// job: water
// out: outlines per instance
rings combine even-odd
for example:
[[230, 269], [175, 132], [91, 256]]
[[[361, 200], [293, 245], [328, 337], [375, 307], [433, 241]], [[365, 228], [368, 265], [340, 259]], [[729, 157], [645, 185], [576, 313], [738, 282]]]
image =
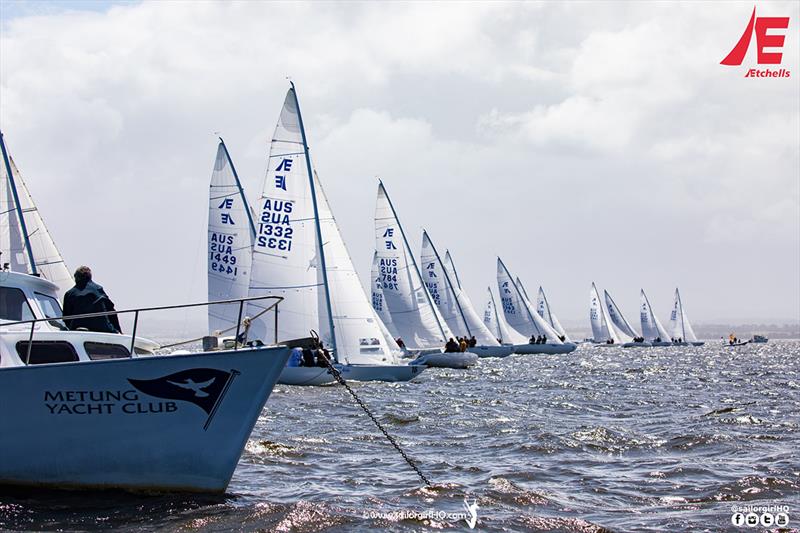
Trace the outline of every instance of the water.
[[731, 350], [716, 343], [702, 347], [629, 349], [582, 346], [570, 356], [522, 356], [483, 360], [471, 371], [429, 369], [418, 381], [404, 384], [356, 384], [355, 388], [436, 485], [427, 490], [340, 387], [308, 388], [277, 386], [247, 445], [227, 495], [218, 497], [133, 495], [122, 493], [0, 493], [0, 528], [48, 530], [246, 530], [311, 531], [468, 529], [460, 517], [439, 517], [438, 512], [463, 513], [464, 494], [477, 499], [478, 529], [486, 531], [642, 531], [731, 529], [732, 504], [789, 505], [790, 527], [800, 525], [800, 341], [771, 342]]

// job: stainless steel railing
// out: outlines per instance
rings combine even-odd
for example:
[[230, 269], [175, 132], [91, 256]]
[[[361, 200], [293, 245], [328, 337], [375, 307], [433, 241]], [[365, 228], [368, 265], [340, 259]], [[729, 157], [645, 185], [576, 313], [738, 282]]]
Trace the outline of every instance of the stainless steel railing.
[[35, 324], [42, 322], [51, 322], [61, 320], [69, 320], [127, 314], [134, 313], [130, 350], [130, 356], [133, 357], [135, 347], [136, 335], [139, 319], [139, 314], [145, 312], [170, 310], [224, 304], [239, 303], [235, 340], [234, 345], [234, 351], [238, 349], [242, 323], [242, 316], [245, 302], [264, 300], [276, 300], [272, 304], [260, 311], [256, 317], [260, 316], [269, 311], [274, 309], [274, 320], [275, 344], [277, 344], [278, 332], [278, 306], [285, 298], [277, 296], [262, 296], [256, 297], [174, 305], [109, 311], [57, 317], [49, 317], [30, 320], [10, 322], [0, 322], [0, 328], [11, 326], [30, 324], [30, 332], [27, 349], [25, 364], [29, 364], [33, 342]]

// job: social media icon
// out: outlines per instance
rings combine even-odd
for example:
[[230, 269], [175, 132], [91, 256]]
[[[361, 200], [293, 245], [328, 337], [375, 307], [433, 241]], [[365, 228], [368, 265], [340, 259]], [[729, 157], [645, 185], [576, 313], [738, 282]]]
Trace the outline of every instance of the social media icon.
[[745, 519], [747, 527], [753, 527], [757, 526], [759, 522], [759, 518], [758, 514], [754, 513], [751, 512], [746, 515], [746, 519]]
[[743, 513], [734, 513], [731, 518], [731, 521], [733, 525], [738, 526], [742, 526], [744, 525], [745, 517]]
[[789, 522], [789, 517], [787, 513], [778, 513], [775, 517], [775, 525], [782, 527], [788, 526]]
[[770, 513], [762, 513], [760, 520], [761, 525], [767, 527], [772, 526], [775, 522], [775, 516]]

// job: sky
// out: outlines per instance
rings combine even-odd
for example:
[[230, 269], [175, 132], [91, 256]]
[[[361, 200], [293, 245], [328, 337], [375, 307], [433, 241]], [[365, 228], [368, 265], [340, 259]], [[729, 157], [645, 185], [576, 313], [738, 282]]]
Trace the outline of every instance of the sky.
[[2, 2], [0, 6], [0, 122], [8, 147], [70, 268], [87, 263], [120, 308], [205, 300], [207, 193], [219, 135], [223, 135], [251, 200], [260, 197], [270, 139], [291, 77], [297, 87], [312, 156], [352, 257], [366, 286], [374, 247], [373, 218], [378, 176], [383, 180], [413, 245], [418, 248], [425, 227], [439, 250], [450, 249], [462, 281], [480, 312], [489, 284], [495, 288], [496, 256], [532, 291], [541, 284], [561, 322], [587, 324], [590, 282], [608, 290], [632, 322], [637, 323], [639, 289], [643, 287], [661, 320], [666, 320], [676, 285], [693, 322], [800, 321], [800, 3], [757, 2], [756, 16], [790, 17], [781, 61], [790, 78], [745, 78], [746, 71], [757, 66], [755, 36], [741, 67], [719, 64], [742, 35], [753, 10], [753, 2], [329, 3], [217, 2]]

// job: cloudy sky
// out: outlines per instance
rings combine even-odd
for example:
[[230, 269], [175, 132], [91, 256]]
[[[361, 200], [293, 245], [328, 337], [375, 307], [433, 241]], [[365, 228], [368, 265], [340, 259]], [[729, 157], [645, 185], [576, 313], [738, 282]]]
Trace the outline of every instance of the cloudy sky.
[[373, 213], [378, 175], [382, 178], [415, 245], [424, 226], [440, 250], [449, 248], [476, 306], [482, 308], [486, 285], [495, 285], [495, 258], [498, 254], [531, 291], [542, 283], [554, 308], [564, 321], [586, 322], [590, 282], [608, 289], [634, 322], [642, 286], [663, 320], [677, 284], [693, 321], [800, 320], [800, 11], [798, 2], [758, 2], [757, 16], [790, 16], [782, 66], [792, 73], [788, 78], [745, 79], [746, 69], [756, 66], [755, 38], [741, 68], [718, 64], [742, 35], [754, 3], [731, 3], [380, 3], [156, 2], [105, 4], [93, 2], [0, 2], [0, 124], [9, 147], [69, 266], [88, 263], [121, 307], [205, 299], [207, 189], [216, 149], [216, 131], [224, 136], [251, 198], [260, 195], [269, 141], [291, 76], [297, 85], [313, 157], [352, 256], [366, 284], [373, 248]]

